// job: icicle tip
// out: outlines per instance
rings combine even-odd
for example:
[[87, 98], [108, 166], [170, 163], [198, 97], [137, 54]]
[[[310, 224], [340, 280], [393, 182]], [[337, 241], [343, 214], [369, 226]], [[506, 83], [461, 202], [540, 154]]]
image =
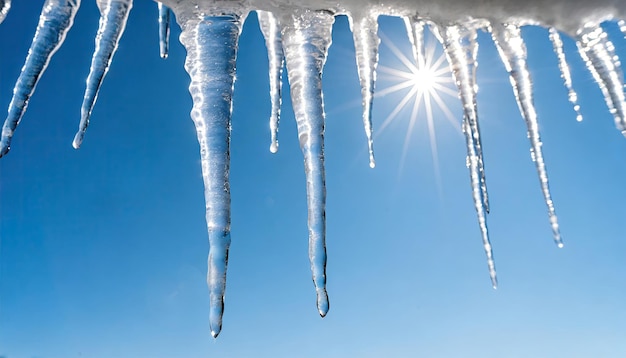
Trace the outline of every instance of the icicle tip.
[[278, 143], [276, 142], [272, 142], [270, 146], [270, 152], [274, 154], [278, 152]]
[[85, 133], [84, 131], [81, 131], [77, 132], [73, 140], [72, 145], [74, 149], [79, 149], [81, 146], [84, 139]]

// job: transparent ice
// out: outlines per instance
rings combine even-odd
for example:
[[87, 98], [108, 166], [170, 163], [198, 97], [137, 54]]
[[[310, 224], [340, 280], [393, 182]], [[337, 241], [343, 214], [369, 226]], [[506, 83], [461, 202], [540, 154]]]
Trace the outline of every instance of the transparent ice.
[[[540, 25], [548, 28], [560, 71], [578, 120], [582, 118], [563, 47], [562, 34], [573, 36], [587, 67], [600, 87], [618, 130], [626, 136], [626, 100], [621, 64], [601, 23], [608, 20], [616, 21], [626, 36], [626, 2], [611, 0], [556, 0], [548, 2], [541, 0], [493, 0], [393, 0], [383, 3], [377, 0], [163, 0], [157, 2], [159, 29], [159, 54], [165, 59], [168, 55], [170, 22], [173, 15], [182, 29], [180, 40], [187, 51], [185, 67], [191, 79], [189, 89], [193, 102], [191, 117], [196, 127], [205, 189], [206, 219], [209, 240], [208, 281], [210, 296], [210, 329], [214, 338], [221, 332], [230, 236], [230, 137], [233, 87], [236, 76], [237, 43], [242, 26], [250, 11], [256, 11], [268, 51], [271, 107], [270, 120], [271, 152], [279, 150], [277, 136], [281, 105], [282, 73], [285, 62], [305, 167], [308, 213], [309, 255], [319, 314], [323, 317], [328, 313], [329, 303], [326, 288], [326, 238], [324, 152], [325, 115], [322, 88], [322, 74], [332, 36], [332, 27], [336, 15], [348, 15], [353, 34], [363, 107], [362, 120], [364, 124], [371, 168], [375, 167], [373, 142], [372, 113], [379, 43], [377, 19], [381, 14], [404, 18], [418, 69], [424, 66], [424, 29], [431, 28], [442, 44], [457, 87], [463, 110], [462, 129], [465, 135], [471, 190], [492, 284], [497, 285], [495, 266], [487, 225], [489, 206], [476, 97], [477, 31], [487, 31], [491, 34], [510, 77], [511, 85], [527, 128], [531, 157], [536, 166], [555, 242], [559, 248], [563, 246], [550, 189], [539, 130], [539, 117], [534, 106], [532, 82], [526, 62], [526, 50], [520, 28], [524, 25]], [[29, 52], [15, 86], [0, 140], [0, 158], [9, 151], [12, 138], [38, 82], [55, 52], [61, 46], [79, 8], [81, 0], [46, 0]], [[101, 16], [83, 102], [78, 132], [73, 143], [77, 149], [82, 143], [97, 96], [125, 27], [133, 0], [97, 0]], [[8, 15], [11, 0], [0, 0], [0, 23]]]

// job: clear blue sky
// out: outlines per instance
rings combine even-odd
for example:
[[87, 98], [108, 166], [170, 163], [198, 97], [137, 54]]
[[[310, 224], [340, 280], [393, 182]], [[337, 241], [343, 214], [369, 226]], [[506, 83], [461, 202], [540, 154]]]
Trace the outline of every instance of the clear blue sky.
[[[328, 281], [331, 309], [326, 319], [318, 317], [308, 261], [304, 172], [290, 100], [284, 100], [279, 153], [269, 153], [269, 100], [265, 46], [254, 14], [249, 15], [240, 43], [232, 135], [232, 239], [223, 334], [215, 341], [210, 338], [205, 274], [208, 249], [198, 148], [190, 113], [189, 79], [183, 68], [184, 50], [177, 40], [179, 29], [174, 26], [170, 58], [164, 62], [158, 55], [156, 5], [150, 1], [137, 1], [121, 44], [99, 97], [83, 147], [76, 152], [72, 147], [99, 14], [93, 1], [85, 1], [68, 38], [51, 63], [14, 138], [12, 152], [0, 161], [0, 354], [8, 358], [314, 357], [605, 358], [626, 357], [626, 245], [624, 226], [626, 187], [626, 140], [617, 132], [599, 91], [568, 38], [565, 43], [585, 121], [576, 123], [545, 29], [525, 29], [548, 170], [565, 243], [561, 251], [554, 245], [526, 134], [504, 69], [488, 36], [480, 35], [478, 98], [492, 213], [488, 216], [500, 284], [498, 291], [491, 289], [470, 192], [458, 100], [444, 95], [458, 121], [454, 127], [436, 110], [439, 179], [435, 174], [428, 131], [422, 110], [402, 165], [401, 156], [411, 110], [405, 110], [376, 140], [377, 168], [370, 170], [360, 115], [360, 94], [347, 19], [338, 17], [324, 77], [326, 106]], [[36, 26], [42, 0], [17, 1], [0, 29], [0, 105], [6, 107]], [[400, 19], [382, 18], [380, 30], [410, 57], [409, 44]], [[375, 99], [375, 131], [401, 98], [401, 93]], [[388, 47], [381, 46], [381, 66], [402, 68]], [[619, 54], [626, 60], [626, 41], [620, 40], [615, 24], [608, 25]], [[380, 90], [395, 83], [386, 76], [377, 86]]]

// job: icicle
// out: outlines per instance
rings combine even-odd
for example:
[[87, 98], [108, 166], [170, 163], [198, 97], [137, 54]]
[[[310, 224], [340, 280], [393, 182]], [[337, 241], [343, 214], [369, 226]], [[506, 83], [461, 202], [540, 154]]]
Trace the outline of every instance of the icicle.
[[349, 17], [351, 29], [353, 33], [358, 71], [361, 88], [363, 110], [363, 114], [362, 118], [368, 143], [369, 159], [369, 164], [371, 168], [375, 168], [375, 162], [373, 144], [372, 113], [373, 96], [376, 79], [376, 68], [378, 64], [378, 49], [380, 40], [377, 34], [378, 29], [377, 16], [373, 14], [369, 14], [364, 16]]
[[90, 121], [90, 117], [103, 81], [107, 73], [121, 37], [124, 31], [130, 10], [132, 9], [133, 0], [103, 0], [98, 2], [101, 15], [99, 26], [95, 42], [95, 49], [93, 55], [89, 74], [86, 81], [86, 88], [81, 109], [81, 118], [78, 131], [75, 136], [73, 142], [73, 147], [76, 149], [80, 148]]
[[536, 165], [544, 198], [547, 206], [555, 243], [559, 248], [563, 246], [559, 230], [558, 222], [549, 187], [549, 182], [542, 151], [542, 143], [540, 137], [536, 112], [533, 101], [532, 84], [529, 72], [526, 65], [526, 48], [522, 38], [520, 29], [517, 25], [505, 24], [492, 27], [492, 36], [497, 46], [499, 53], [506, 68], [509, 73], [511, 82], [519, 108], [528, 128], [528, 137], [531, 143], [531, 156]]
[[407, 31], [408, 36], [411, 43], [414, 57], [416, 64], [417, 69], [421, 69], [424, 68], [426, 62], [425, 57], [424, 32], [424, 21], [420, 17], [416, 16], [412, 16], [410, 17], [404, 17], [404, 20]]
[[594, 77], [601, 89], [608, 107], [614, 118], [617, 129], [626, 137], [626, 99], [624, 93], [624, 84], [619, 63], [614, 57], [612, 50], [613, 45], [607, 39], [607, 35], [600, 26], [589, 26], [581, 28], [577, 33], [579, 52], [585, 62], [587, 67]]
[[11, 6], [11, 0], [0, 0], [0, 23], [2, 23], [9, 11]]
[[281, 107], [282, 78], [284, 63], [284, 55], [282, 45], [282, 38], [280, 26], [278, 19], [270, 12], [264, 11], [257, 11], [257, 14], [261, 30], [264, 36], [268, 53], [269, 67], [269, 75], [271, 106], [272, 106], [270, 120], [271, 143], [270, 150], [273, 153], [277, 153], [279, 144], [277, 138]]
[[10, 149], [11, 140], [17, 126], [22, 118], [39, 79], [45, 70], [52, 56], [62, 44], [68, 31], [71, 27], [76, 13], [80, 5], [80, 0], [47, 0], [44, 4], [36, 32], [21, 72], [15, 85], [7, 116], [2, 129], [2, 136], [0, 142], [0, 157], [4, 156]]
[[191, 113], [196, 129], [200, 147], [202, 171], [205, 188], [206, 216], [210, 249], [209, 249], [207, 282], [210, 294], [210, 329], [214, 338], [221, 332], [224, 301], [228, 253], [231, 240], [230, 233], [230, 193], [229, 182], [231, 111], [237, 49], [242, 20], [239, 15], [225, 15], [190, 19], [183, 23], [183, 30], [180, 39], [187, 51], [185, 67], [191, 78], [189, 90], [193, 100], [193, 108]]
[[576, 120], [580, 122], [583, 119], [578, 102], [578, 97], [572, 86], [572, 82], [571, 77], [569, 66], [566, 60], [565, 54], [563, 48], [563, 44], [559, 33], [557, 29], [551, 27], [549, 30], [549, 36], [552, 43], [554, 51], [557, 55], [559, 68], [561, 73], [561, 76], [568, 91], [568, 98], [572, 105], [576, 113]]
[[304, 156], [308, 211], [309, 245], [309, 255], [317, 297], [317, 307], [322, 318], [328, 313], [329, 306], [326, 288], [325, 205], [326, 192], [325, 187], [324, 156], [324, 125], [325, 117], [322, 92], [322, 72], [332, 37], [333, 14], [326, 11], [297, 10], [292, 13], [283, 24], [282, 34], [294, 111], [296, 116], [300, 146]]
[[492, 286], [497, 289], [497, 279], [494, 260], [487, 228], [486, 215], [489, 211], [489, 206], [482, 152], [476, 100], [477, 87], [476, 82], [477, 54], [478, 47], [476, 30], [458, 26], [452, 26], [445, 28], [434, 28], [434, 32], [442, 44], [458, 89], [462, 103], [464, 115], [463, 124], [463, 132], [465, 136], [467, 149], [467, 164], [470, 174], [472, 194], [480, 228], [485, 252], [487, 256], [487, 260]]
[[435, 27], [434, 32], [436, 36], [442, 44], [457, 86], [459, 90], [459, 96], [462, 102], [464, 114], [464, 120], [468, 122], [469, 132], [465, 134], [475, 148], [478, 163], [476, 167], [478, 171], [482, 202], [485, 212], [490, 213], [483, 158], [482, 145], [481, 141], [476, 100], [477, 89], [476, 80], [477, 55], [478, 47], [476, 30], [458, 26], [453, 26], [440, 29]]
[[171, 10], [160, 2], [158, 2], [158, 11], [159, 15], [158, 19], [159, 27], [159, 41], [160, 57], [164, 59], [168, 58], [169, 48], [170, 24], [170, 20]]
[[626, 38], [626, 21], [622, 20], [619, 20], [618, 23], [619, 26], [621, 31], [624, 35]]

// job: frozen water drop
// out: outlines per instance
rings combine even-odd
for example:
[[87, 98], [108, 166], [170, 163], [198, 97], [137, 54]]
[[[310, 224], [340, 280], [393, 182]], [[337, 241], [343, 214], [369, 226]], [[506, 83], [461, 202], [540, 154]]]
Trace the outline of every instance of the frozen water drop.
[[271, 12], [265, 11], [257, 11], [260, 28], [264, 36], [268, 53], [269, 71], [270, 95], [271, 103], [270, 128], [271, 139], [270, 152], [275, 154], [278, 150], [279, 144], [277, 139], [282, 99], [282, 79], [284, 63], [284, 56], [282, 42], [281, 28], [278, 20]]
[[210, 301], [209, 321], [211, 332], [214, 338], [221, 332], [228, 256], [231, 239], [230, 232], [230, 189], [229, 184], [231, 111], [237, 49], [242, 20], [240, 15], [224, 15], [222, 16], [200, 16], [184, 22], [180, 39], [187, 51], [185, 68], [191, 78], [189, 89], [193, 102], [191, 116], [196, 128], [200, 148], [202, 172], [205, 189], [206, 219], [209, 239], [209, 249], [207, 283], [209, 287]]
[[164, 59], [168, 58], [169, 50], [170, 24], [171, 10], [160, 2], [158, 2], [158, 13], [159, 35], [159, 43], [160, 57]]
[[568, 92], [568, 99], [571, 103], [576, 113], [576, 120], [580, 122], [582, 119], [582, 115], [580, 111], [580, 107], [577, 102], [578, 101], [578, 97], [572, 86], [572, 82], [570, 70], [568, 63], [567, 63], [560, 34], [553, 26], [549, 30], [549, 37], [552, 43], [555, 54], [556, 53], [558, 61], [558, 65], [561, 73], [561, 77]]
[[292, 99], [297, 125], [300, 146], [304, 156], [308, 212], [309, 254], [313, 279], [317, 295], [317, 305], [319, 314], [323, 317], [328, 313], [329, 305], [326, 289], [326, 257], [325, 232], [326, 228], [325, 209], [326, 194], [324, 160], [324, 127], [325, 117], [321, 82], [323, 69], [332, 38], [332, 26], [335, 18], [331, 12], [323, 11], [295, 10], [283, 23], [282, 35]]
[[378, 30], [377, 15], [369, 13], [365, 15], [353, 15], [349, 17], [351, 29], [353, 34], [358, 72], [361, 88], [363, 111], [362, 117], [368, 144], [369, 164], [371, 168], [375, 168], [375, 161], [373, 145], [372, 111], [373, 97], [376, 78], [376, 69], [378, 62], [378, 51], [380, 40], [377, 34]]
[[0, 158], [8, 153], [13, 135], [26, 110], [29, 101], [41, 76], [47, 67], [51, 58], [62, 44], [68, 31], [71, 27], [80, 4], [80, 0], [46, 0], [40, 16], [38, 26], [23, 67], [14, 87], [12, 100], [9, 105], [8, 114], [3, 126], [0, 144]]
[[514, 93], [522, 116], [527, 124], [527, 135], [531, 143], [531, 157], [536, 166], [544, 199], [548, 209], [549, 219], [555, 243], [559, 246], [562, 242], [557, 218], [549, 187], [549, 181], [543, 156], [542, 145], [536, 111], [534, 105], [532, 83], [526, 63], [526, 47], [522, 38], [519, 26], [510, 24], [498, 25], [492, 25], [492, 36], [502, 60], [509, 74]]
[[612, 44], [608, 41], [606, 32], [599, 25], [589, 25], [580, 29], [577, 35], [579, 52], [599, 86], [604, 96], [607, 105], [614, 118], [615, 124], [618, 130], [623, 133], [626, 129], [626, 99], [624, 93], [624, 83], [619, 62], [615, 60], [612, 48]]
[[88, 126], [93, 108], [97, 99], [98, 93], [105, 77], [108, 71], [119, 42], [125, 28], [129, 13], [132, 7], [133, 0], [103, 0], [98, 2], [101, 14], [100, 21], [95, 43], [95, 50], [93, 55], [89, 74], [86, 81], [86, 88], [81, 109], [81, 118], [78, 131], [73, 141], [73, 147], [77, 149], [81, 146]]

